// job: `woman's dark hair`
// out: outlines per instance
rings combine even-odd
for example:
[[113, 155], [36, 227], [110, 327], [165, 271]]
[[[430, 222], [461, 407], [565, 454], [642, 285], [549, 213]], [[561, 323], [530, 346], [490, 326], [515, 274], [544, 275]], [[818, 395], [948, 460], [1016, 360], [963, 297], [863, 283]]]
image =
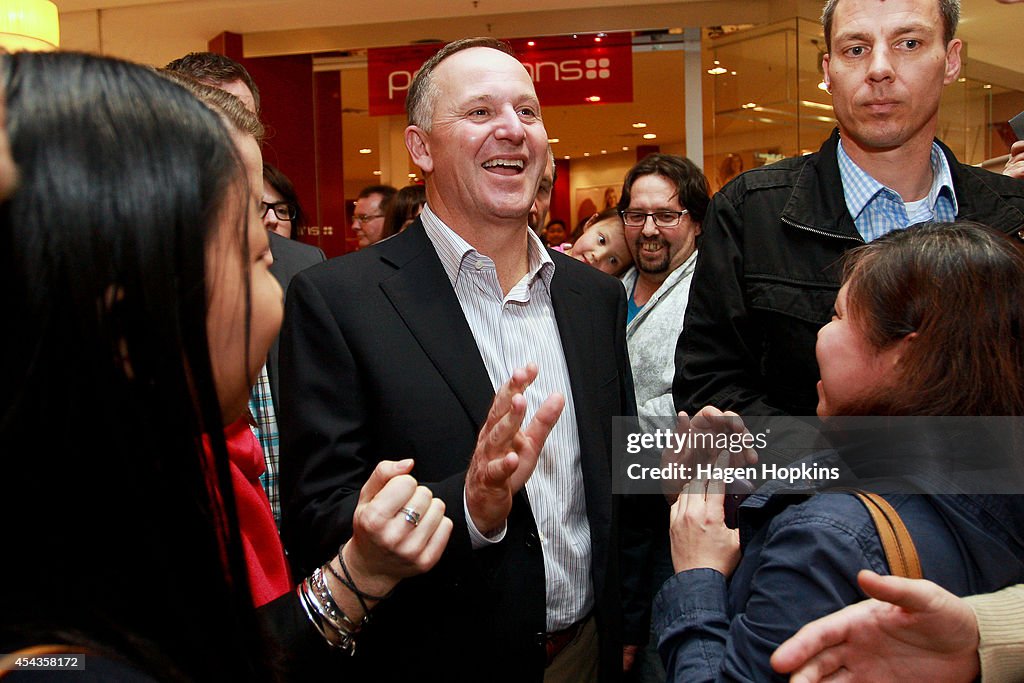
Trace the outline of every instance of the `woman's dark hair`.
[[[267, 679], [242, 553], [220, 411], [207, 343], [206, 245], [224, 220], [237, 221], [238, 239], [244, 250], [245, 211], [227, 206], [244, 176], [230, 140], [216, 115], [183, 89], [142, 66], [85, 54], [21, 52], [0, 57], [12, 154], [20, 172], [20, 186], [0, 207], [0, 284], [9, 330], [0, 343], [4, 390], [0, 399], [0, 511], [6, 542], [0, 586], [0, 652], [38, 643], [66, 643], [120, 658], [160, 680]], [[212, 459], [204, 453], [203, 438], [209, 438]]]
[[303, 210], [293, 185], [289, 178], [279, 169], [273, 165], [265, 162], [263, 166], [263, 175], [264, 181], [270, 184], [280, 195], [284, 201], [294, 206], [296, 210], [296, 215], [292, 222], [291, 239], [297, 240], [307, 223], [306, 215]]
[[386, 211], [382, 233], [382, 239], [399, 233], [407, 221], [413, 218], [418, 214], [418, 210], [426, 203], [426, 193], [424, 185], [416, 184], [402, 187], [390, 200]]
[[882, 351], [913, 333], [917, 334], [905, 347], [892, 388], [867, 397], [856, 406], [844, 407], [843, 414], [1009, 416], [1024, 414], [1024, 248], [1008, 237], [983, 225], [969, 222], [923, 224], [895, 232], [847, 253], [844, 280], [847, 284], [847, 309], [873, 346]]

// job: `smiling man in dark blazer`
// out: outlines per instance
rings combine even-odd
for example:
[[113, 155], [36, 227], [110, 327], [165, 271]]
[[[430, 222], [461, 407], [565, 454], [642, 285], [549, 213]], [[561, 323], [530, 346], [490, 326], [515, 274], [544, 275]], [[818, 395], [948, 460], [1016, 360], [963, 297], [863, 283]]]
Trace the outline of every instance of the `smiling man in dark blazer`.
[[380, 459], [415, 458], [414, 476], [445, 502], [455, 527], [444, 557], [434, 570], [402, 584], [359, 633], [354, 664], [369, 680], [465, 681], [490, 680], [526, 682], [611, 680], [621, 668], [616, 506], [611, 493], [611, 417], [635, 412], [624, 337], [625, 303], [621, 285], [593, 268], [544, 247], [526, 222], [547, 157], [547, 137], [531, 78], [502, 42], [487, 38], [455, 41], [425, 63], [409, 90], [406, 144], [426, 183], [427, 206], [408, 230], [371, 247], [302, 272], [291, 283], [281, 340], [283, 537], [293, 560], [300, 567], [318, 567], [348, 537], [360, 487]]

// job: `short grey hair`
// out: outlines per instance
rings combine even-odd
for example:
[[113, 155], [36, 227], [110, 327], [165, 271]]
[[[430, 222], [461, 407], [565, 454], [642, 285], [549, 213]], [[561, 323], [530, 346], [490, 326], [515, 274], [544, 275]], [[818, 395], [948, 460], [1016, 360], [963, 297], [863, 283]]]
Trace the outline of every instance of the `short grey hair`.
[[448, 43], [422, 65], [414, 77], [406, 97], [406, 108], [409, 125], [414, 125], [428, 132], [430, 131], [433, 113], [439, 93], [433, 78], [433, 72], [443, 60], [458, 52], [475, 47], [486, 47], [514, 56], [512, 49], [506, 42], [490, 37], [475, 37], [461, 39]]
[[[939, 8], [944, 24], [944, 38], [946, 46], [955, 36], [960, 16], [960, 0], [938, 0]], [[835, 9], [840, 0], [827, 0], [822, 12], [821, 21], [823, 27], [827, 50], [831, 53], [831, 33]]]

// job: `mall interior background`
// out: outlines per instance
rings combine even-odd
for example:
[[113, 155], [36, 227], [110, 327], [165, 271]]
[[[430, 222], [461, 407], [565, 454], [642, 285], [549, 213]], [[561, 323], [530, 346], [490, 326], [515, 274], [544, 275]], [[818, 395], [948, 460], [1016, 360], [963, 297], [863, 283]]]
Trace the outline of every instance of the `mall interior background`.
[[[213, 49], [244, 62], [263, 93], [263, 114], [269, 129], [264, 155], [291, 177], [314, 224], [301, 239], [321, 246], [330, 257], [356, 247], [348, 223], [354, 197], [363, 186], [383, 182], [398, 186], [419, 181], [402, 144], [405, 116], [375, 112], [373, 65], [399, 47], [477, 35], [558, 45], [561, 52], [546, 52], [543, 63], [585, 63], [602, 41], [624, 40], [633, 93], [627, 98], [589, 95], [580, 88], [601, 78], [565, 80], [561, 94], [580, 101], [552, 104], [541, 95], [545, 124], [557, 158], [560, 177], [553, 194], [552, 215], [571, 225], [616, 196], [626, 169], [652, 149], [689, 156], [703, 168], [715, 190], [734, 172], [816, 149], [834, 125], [829, 95], [819, 88], [824, 40], [817, 20], [822, 4], [797, 0], [675, 2], [575, 0], [462, 0], [428, 3], [399, 0], [347, 0], [340, 2], [301, 0], [55, 0], [60, 12], [62, 49], [82, 49], [159, 66], [190, 51]], [[938, 134], [964, 162], [980, 164], [1006, 154], [1011, 138], [1006, 121], [1024, 107], [1024, 4], [1004, 5], [992, 0], [963, 0], [963, 20], [958, 34], [964, 41], [965, 65], [959, 81], [945, 89]], [[621, 61], [612, 60], [603, 74], [621, 75]], [[538, 68], [534, 79], [553, 79], [551, 67]]]

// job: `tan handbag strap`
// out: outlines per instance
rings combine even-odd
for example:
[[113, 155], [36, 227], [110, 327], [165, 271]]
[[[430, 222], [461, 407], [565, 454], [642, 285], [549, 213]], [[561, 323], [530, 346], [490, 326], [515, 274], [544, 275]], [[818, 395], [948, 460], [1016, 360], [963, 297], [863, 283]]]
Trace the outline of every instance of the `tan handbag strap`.
[[847, 489], [863, 503], [875, 523], [889, 567], [891, 575], [917, 579], [923, 578], [920, 562], [912, 537], [896, 510], [883, 498], [877, 494], [855, 489]]

